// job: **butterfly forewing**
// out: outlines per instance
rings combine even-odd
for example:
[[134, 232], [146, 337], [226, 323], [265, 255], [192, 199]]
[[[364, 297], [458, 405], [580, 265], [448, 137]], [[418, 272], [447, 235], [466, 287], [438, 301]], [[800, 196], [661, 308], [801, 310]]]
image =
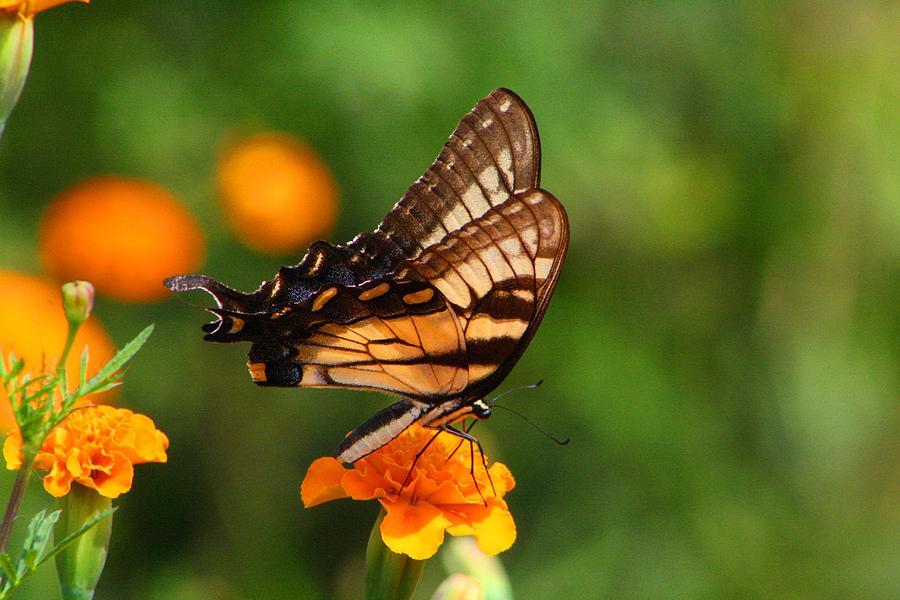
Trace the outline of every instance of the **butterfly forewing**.
[[403, 259], [416, 257], [429, 247], [439, 242], [449, 233], [462, 227], [491, 208], [503, 203], [513, 194], [535, 188], [539, 185], [540, 169], [540, 144], [534, 119], [526, 104], [513, 92], [499, 88], [482, 100], [463, 118], [430, 168], [412, 185], [374, 233], [360, 235], [348, 245], [352, 248], [365, 247], [373, 254], [380, 254], [396, 267]]

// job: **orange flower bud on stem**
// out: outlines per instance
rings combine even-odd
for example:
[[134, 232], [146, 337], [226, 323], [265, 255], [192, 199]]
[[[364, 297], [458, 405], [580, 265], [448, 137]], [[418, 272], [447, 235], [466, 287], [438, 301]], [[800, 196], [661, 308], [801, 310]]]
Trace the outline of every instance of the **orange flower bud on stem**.
[[426, 561], [413, 559], [406, 555], [394, 553], [387, 547], [382, 539], [381, 526], [387, 511], [382, 507], [371, 532], [366, 550], [366, 599], [371, 600], [405, 600], [411, 597], [420, 577]]

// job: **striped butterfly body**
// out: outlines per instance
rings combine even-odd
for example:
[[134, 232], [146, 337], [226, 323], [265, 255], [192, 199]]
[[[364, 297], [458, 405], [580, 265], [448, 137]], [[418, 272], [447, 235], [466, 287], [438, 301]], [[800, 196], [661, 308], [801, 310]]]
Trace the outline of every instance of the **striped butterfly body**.
[[374, 232], [360, 234], [344, 245], [315, 242], [298, 265], [285, 267], [253, 293], [240, 293], [205, 275], [171, 276], [165, 285], [177, 292], [203, 288], [215, 298], [217, 320], [203, 326], [208, 342], [251, 342], [248, 365], [254, 383], [269, 386], [333, 387], [377, 390], [402, 397], [349, 434], [339, 446], [334, 456], [349, 464], [380, 448], [414, 423], [473, 439], [451, 426], [465, 417], [487, 418], [491, 409], [482, 399], [506, 377], [528, 344], [544, 314], [564, 260], [569, 239], [566, 212], [553, 196], [540, 188], [540, 147], [536, 124], [526, 104], [510, 90], [498, 89], [479, 102], [460, 122], [434, 163], [407, 191]]

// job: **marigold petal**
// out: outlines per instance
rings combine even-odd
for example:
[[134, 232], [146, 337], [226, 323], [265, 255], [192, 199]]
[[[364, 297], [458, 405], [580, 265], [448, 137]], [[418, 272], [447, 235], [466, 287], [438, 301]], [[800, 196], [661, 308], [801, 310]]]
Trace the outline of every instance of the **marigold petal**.
[[101, 471], [92, 471], [89, 477], [78, 478], [76, 482], [94, 489], [103, 496], [110, 498], [115, 498], [131, 489], [134, 475], [133, 465], [123, 453], [115, 452], [112, 456], [112, 466], [108, 473]]
[[425, 560], [434, 555], [443, 542], [445, 529], [451, 525], [450, 521], [439, 508], [427, 502], [418, 502], [414, 505], [401, 501], [391, 503], [382, 501], [387, 513], [382, 522], [380, 529], [383, 541], [393, 552], [405, 554], [416, 560]]
[[[476, 502], [481, 503], [481, 499], [474, 490], [472, 494], [467, 494], [458, 481], [447, 481], [431, 489], [430, 493], [426, 493], [427, 485], [421, 485], [415, 490], [418, 496], [438, 505], [447, 505], [464, 504], [470, 502]], [[462, 477], [469, 479], [470, 475], [467, 473]]]
[[356, 463], [353, 470], [346, 471], [342, 484], [348, 496], [355, 500], [368, 500], [378, 498], [384, 498], [388, 496], [388, 491], [394, 489], [390, 479], [363, 459]]
[[150, 462], [159, 462], [163, 463], [167, 461], [166, 450], [169, 444], [167, 436], [154, 428], [152, 420], [148, 419], [149, 427], [141, 421], [132, 421], [132, 425], [142, 425], [140, 429], [132, 430], [133, 438], [130, 446], [123, 448], [123, 452], [127, 454], [134, 464]]
[[504, 496], [510, 490], [514, 489], [515, 485], [515, 480], [507, 466], [502, 463], [497, 462], [490, 466], [489, 471], [496, 490], [496, 495], [500, 497]]
[[516, 539], [516, 527], [513, 517], [507, 509], [495, 506], [491, 511], [488, 517], [480, 522], [472, 523], [472, 527], [477, 544], [484, 553], [490, 556], [497, 554], [510, 548]]
[[3, 449], [3, 454], [6, 464], [8, 470], [20, 470], [22, 463], [22, 445], [21, 436], [17, 430], [10, 433], [4, 442]]
[[311, 464], [301, 485], [301, 497], [304, 507], [308, 508], [335, 499], [347, 497], [347, 494], [341, 485], [342, 479], [347, 472], [340, 462], [331, 457], [324, 457], [318, 459]]
[[74, 479], [70, 473], [66, 469], [61, 467], [60, 463], [55, 463], [48, 474], [43, 479], [43, 484], [46, 491], [55, 497], [61, 497], [65, 495], [70, 491], [72, 483]]

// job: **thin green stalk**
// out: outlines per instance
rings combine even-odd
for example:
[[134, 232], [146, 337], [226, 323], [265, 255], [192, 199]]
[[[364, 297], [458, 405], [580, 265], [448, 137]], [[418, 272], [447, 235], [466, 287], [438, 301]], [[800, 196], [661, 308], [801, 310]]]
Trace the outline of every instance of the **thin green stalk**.
[[12, 530], [13, 523], [18, 513], [31, 473], [31, 469], [35, 456], [33, 453], [26, 453], [21, 467], [16, 476], [15, 480], [7, 505], [2, 524], [0, 527], [0, 552], [4, 552]]
[[81, 323], [78, 323], [69, 321], [67, 339], [59, 360], [56, 370], [55, 377], [57, 384], [61, 386], [63, 402], [64, 404], [69, 396], [66, 366], [67, 358], [74, 344], [75, 339]]

